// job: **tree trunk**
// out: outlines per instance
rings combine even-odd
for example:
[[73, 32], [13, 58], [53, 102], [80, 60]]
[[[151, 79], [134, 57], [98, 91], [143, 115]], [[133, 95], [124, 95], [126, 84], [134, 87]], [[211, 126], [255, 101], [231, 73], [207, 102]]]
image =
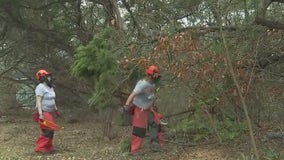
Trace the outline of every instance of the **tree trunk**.
[[123, 28], [123, 21], [117, 4], [116, 0], [106, 0], [104, 1], [103, 2], [103, 6], [104, 4], [105, 11], [107, 15], [106, 23], [107, 23], [112, 27], [118, 30], [122, 30]]

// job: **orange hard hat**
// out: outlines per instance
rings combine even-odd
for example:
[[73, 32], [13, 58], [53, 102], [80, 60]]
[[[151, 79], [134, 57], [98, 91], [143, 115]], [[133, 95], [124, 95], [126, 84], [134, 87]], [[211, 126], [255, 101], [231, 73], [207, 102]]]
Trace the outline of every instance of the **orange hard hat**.
[[36, 79], [39, 80], [40, 80], [40, 77], [50, 75], [50, 73], [49, 73], [45, 70], [43, 69], [41, 69], [37, 71], [36, 74]]
[[157, 67], [158, 66], [153, 65], [149, 66], [146, 70], [146, 75], [153, 75], [155, 73], [159, 73], [159, 68]]

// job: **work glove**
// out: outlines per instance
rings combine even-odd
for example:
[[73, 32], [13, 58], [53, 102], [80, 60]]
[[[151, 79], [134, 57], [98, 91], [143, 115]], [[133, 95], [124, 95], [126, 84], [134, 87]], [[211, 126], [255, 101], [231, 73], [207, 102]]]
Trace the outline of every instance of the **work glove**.
[[55, 110], [55, 113], [58, 118], [61, 114], [58, 110]]
[[39, 114], [39, 120], [43, 120], [44, 118], [43, 114]]
[[119, 112], [123, 113], [127, 113], [128, 112], [130, 107], [126, 105], [123, 106], [119, 108]]
[[168, 123], [165, 119], [161, 119], [160, 118], [159, 123], [164, 126], [168, 125]]

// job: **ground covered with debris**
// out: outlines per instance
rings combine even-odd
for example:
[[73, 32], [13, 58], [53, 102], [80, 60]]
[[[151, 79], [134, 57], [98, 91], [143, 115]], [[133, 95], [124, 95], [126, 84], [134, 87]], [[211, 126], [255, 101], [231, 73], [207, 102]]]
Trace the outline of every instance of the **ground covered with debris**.
[[[103, 136], [102, 131], [102, 125], [92, 116], [87, 116], [83, 119], [75, 119], [71, 120], [63, 113], [61, 117], [55, 119], [56, 122], [64, 126], [65, 128], [55, 133], [54, 142], [56, 152], [52, 154], [45, 154], [35, 153], [33, 149], [39, 132], [37, 124], [31, 120], [31, 112], [26, 110], [11, 110], [3, 112], [0, 119], [0, 160], [5, 159], [37, 160], [41, 159], [60, 160], [129, 160], [133, 159], [146, 160], [173, 160], [217, 160], [254, 159], [253, 152], [251, 148], [249, 137], [245, 136], [231, 142], [225, 142], [221, 144], [209, 139], [203, 142], [182, 143], [182, 142], [172, 138], [173, 136], [165, 132], [165, 147], [159, 152], [152, 152], [149, 146], [148, 137], [145, 138], [141, 151], [141, 155], [137, 157], [130, 156], [123, 149], [123, 144], [131, 134], [131, 126], [127, 126], [113, 125], [114, 134], [111, 140]], [[284, 139], [280, 137], [272, 139], [261, 133], [256, 134], [256, 139], [259, 152], [262, 159], [284, 159]]]

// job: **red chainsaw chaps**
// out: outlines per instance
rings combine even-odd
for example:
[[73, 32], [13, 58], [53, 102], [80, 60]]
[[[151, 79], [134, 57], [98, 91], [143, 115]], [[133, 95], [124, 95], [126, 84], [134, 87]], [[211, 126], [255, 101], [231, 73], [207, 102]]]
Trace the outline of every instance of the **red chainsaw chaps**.
[[[37, 152], [45, 152], [45, 151], [49, 152], [53, 150], [52, 139], [53, 138], [44, 137], [42, 134], [42, 130], [41, 131], [41, 132], [36, 143], [35, 150]], [[50, 112], [43, 112], [43, 115], [45, 119], [46, 120], [50, 122], [54, 122], [53, 121], [52, 113]], [[39, 120], [38, 119], [39, 126], [41, 129], [45, 129], [47, 128], [41, 128], [42, 127], [40, 123], [43, 121]]]
[[[134, 113], [132, 123], [133, 127], [147, 128], [148, 122], [148, 113], [151, 112], [153, 113], [154, 117], [154, 121], [157, 126], [158, 127], [159, 127], [160, 119], [164, 117], [163, 116], [162, 114], [157, 112], [152, 109], [144, 110], [139, 109], [141, 108], [135, 107], [134, 108]], [[136, 153], [140, 149], [142, 142], [142, 140], [143, 138], [138, 137], [134, 135], [132, 135], [131, 138], [131, 143], [130, 152], [132, 153]], [[164, 144], [163, 136], [162, 135], [160, 127], [158, 130], [158, 144], [159, 142], [160, 146], [163, 146]]]
[[132, 123], [133, 126], [143, 128], [147, 128], [148, 120], [148, 114], [149, 110], [143, 110], [137, 107], [134, 107], [134, 113]]
[[[145, 128], [145, 130], [146, 130], [148, 122], [148, 116], [149, 110], [142, 110], [139, 108], [134, 106], [133, 109], [133, 113], [132, 125], [134, 129], [134, 127]], [[136, 136], [132, 134], [131, 139], [131, 143], [130, 152], [132, 153], [136, 153], [140, 149], [142, 142], [142, 140], [143, 138]]]
[[148, 119], [148, 113], [151, 112], [152, 112], [154, 116], [154, 120], [155, 124], [159, 125], [160, 124], [160, 120], [164, 117], [163, 116], [161, 113], [157, 112], [151, 108], [152, 109], [142, 110], [139, 108], [134, 106], [133, 109], [133, 113], [134, 117], [133, 118], [132, 125], [138, 127], [145, 128], [147, 127]]
[[35, 151], [38, 152], [48, 152], [53, 151], [54, 147], [53, 149], [52, 139], [45, 137], [41, 135], [38, 137], [37, 143], [36, 141]]

